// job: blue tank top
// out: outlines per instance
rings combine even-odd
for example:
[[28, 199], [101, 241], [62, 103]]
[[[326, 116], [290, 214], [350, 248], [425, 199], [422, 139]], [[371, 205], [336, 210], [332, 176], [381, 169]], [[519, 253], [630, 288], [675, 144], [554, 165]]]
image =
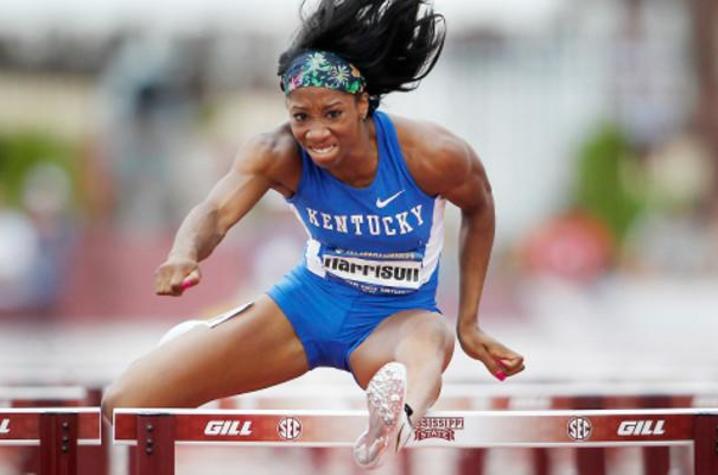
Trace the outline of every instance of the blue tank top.
[[418, 294], [433, 297], [436, 292], [439, 259], [443, 245], [443, 224], [444, 198], [428, 196], [417, 186], [406, 165], [393, 123], [385, 113], [376, 110], [373, 115], [378, 149], [378, 167], [373, 183], [360, 189], [342, 182], [325, 170], [315, 165], [305, 150], [301, 150], [302, 170], [297, 192], [287, 200], [303, 224], [308, 235], [303, 264], [310, 272], [330, 282], [353, 287], [365, 293], [381, 295]]

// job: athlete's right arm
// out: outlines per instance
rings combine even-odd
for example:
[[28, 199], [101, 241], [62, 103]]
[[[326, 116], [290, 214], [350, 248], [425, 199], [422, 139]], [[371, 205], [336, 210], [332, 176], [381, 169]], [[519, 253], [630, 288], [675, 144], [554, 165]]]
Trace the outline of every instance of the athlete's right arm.
[[251, 140], [239, 153], [230, 170], [212, 189], [206, 199], [192, 209], [180, 226], [168, 257], [155, 273], [155, 292], [159, 295], [180, 296], [185, 288], [196, 285], [201, 277], [198, 263], [207, 258], [224, 237], [228, 230], [242, 218], [261, 198], [271, 187], [283, 192], [287, 187], [287, 167], [281, 165], [292, 162], [295, 148], [287, 138], [285, 133], [277, 132], [258, 136]]

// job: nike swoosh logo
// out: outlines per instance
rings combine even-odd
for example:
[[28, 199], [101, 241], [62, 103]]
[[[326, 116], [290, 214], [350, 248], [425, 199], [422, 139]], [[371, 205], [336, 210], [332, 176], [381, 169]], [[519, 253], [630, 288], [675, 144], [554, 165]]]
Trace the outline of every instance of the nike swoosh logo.
[[377, 198], [376, 203], [376, 207], [381, 209], [385, 207], [405, 191], [406, 190], [401, 190], [388, 198], [384, 200]]

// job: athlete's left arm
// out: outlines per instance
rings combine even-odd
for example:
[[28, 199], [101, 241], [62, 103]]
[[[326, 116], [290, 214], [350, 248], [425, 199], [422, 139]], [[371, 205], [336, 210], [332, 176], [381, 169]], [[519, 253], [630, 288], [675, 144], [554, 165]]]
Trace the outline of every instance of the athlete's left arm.
[[462, 217], [459, 242], [460, 278], [459, 313], [457, 323], [457, 335], [462, 348], [470, 357], [480, 360], [494, 376], [500, 380], [524, 370], [523, 357], [484, 332], [479, 325], [478, 311], [488, 267], [495, 231], [495, 215], [492, 191], [485, 169], [475, 151], [464, 141], [447, 132], [435, 135], [442, 139], [434, 142], [434, 152], [429, 159], [436, 172], [430, 181], [434, 192], [442, 196], [460, 208]]

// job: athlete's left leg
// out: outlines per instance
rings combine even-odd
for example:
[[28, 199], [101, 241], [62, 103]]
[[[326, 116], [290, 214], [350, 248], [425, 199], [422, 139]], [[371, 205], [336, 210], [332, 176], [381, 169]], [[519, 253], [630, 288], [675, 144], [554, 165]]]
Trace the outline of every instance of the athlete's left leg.
[[382, 366], [391, 361], [402, 363], [407, 369], [407, 387], [406, 402], [413, 411], [412, 422], [418, 421], [438, 398], [441, 388], [441, 378], [452, 357], [455, 341], [453, 332], [445, 317], [426, 310], [406, 310], [393, 315], [382, 322], [373, 332], [350, 356], [350, 364], [354, 377], [365, 390], [370, 380]]

